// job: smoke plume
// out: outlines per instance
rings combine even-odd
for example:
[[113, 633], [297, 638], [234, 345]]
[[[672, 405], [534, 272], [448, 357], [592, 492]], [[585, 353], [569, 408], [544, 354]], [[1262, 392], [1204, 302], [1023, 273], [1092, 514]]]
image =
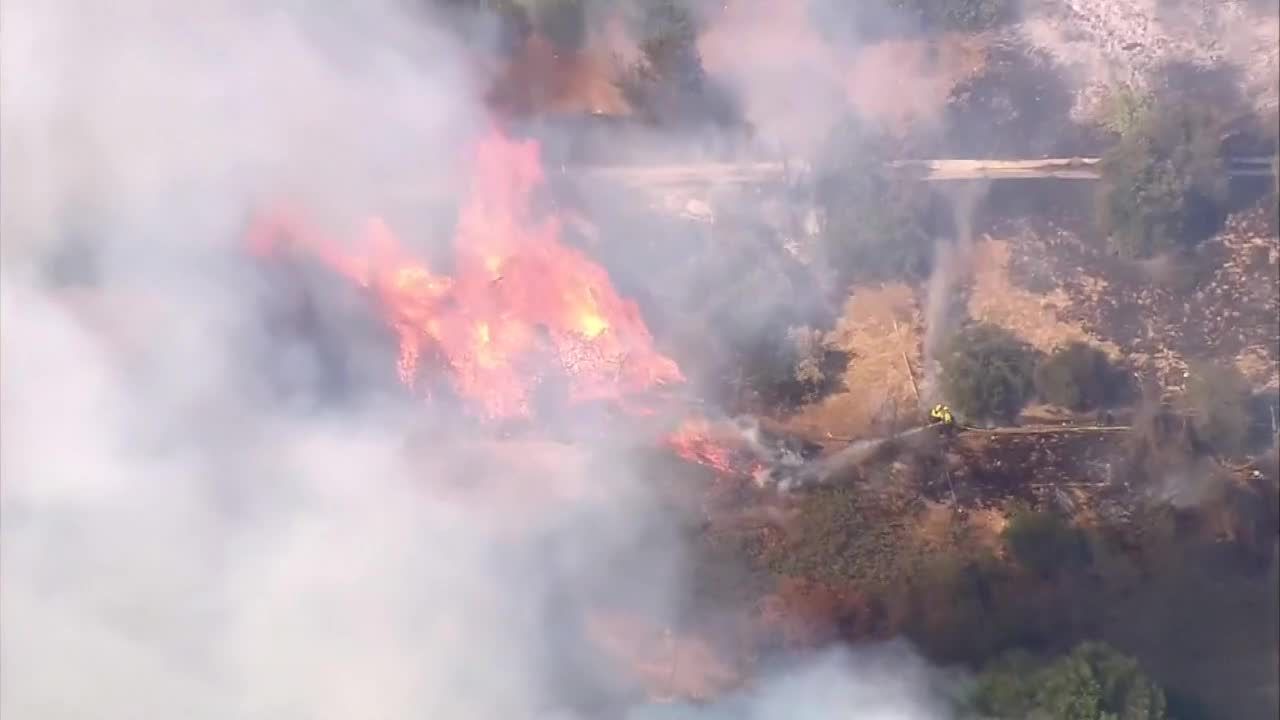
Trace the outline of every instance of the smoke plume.
[[940, 238], [937, 242], [932, 269], [927, 285], [924, 326], [925, 334], [923, 345], [924, 379], [921, 399], [927, 404], [934, 403], [941, 393], [938, 376], [940, 355], [956, 324], [963, 320], [962, 310], [957, 307], [957, 291], [967, 277], [973, 241], [973, 222], [975, 214], [989, 187], [987, 181], [969, 181], [955, 184], [948, 193], [957, 238], [950, 242]]
[[[0, 5], [0, 124], [3, 130], [0, 295], [3, 482], [0, 486], [0, 609], [6, 634], [0, 656], [0, 714], [7, 718], [472, 718], [593, 717], [601, 699], [641, 699], [623, 668], [611, 668], [583, 639], [580, 616], [600, 605], [665, 619], [678, 603], [687, 567], [671, 525], [617, 436], [584, 446], [534, 446], [484, 437], [419, 404], [298, 380], [325, 376], [323, 346], [342, 345], [350, 368], [380, 365], [382, 347], [340, 321], [325, 327], [323, 342], [279, 331], [261, 310], [282, 296], [239, 246], [248, 217], [261, 202], [284, 198], [328, 226], [351, 227], [378, 209], [395, 215], [414, 249], [428, 255], [449, 243], [436, 215], [457, 204], [468, 149], [489, 123], [481, 101], [488, 79], [457, 39], [421, 10], [383, 1], [348, 7], [210, 0], [185, 4], [132, 0], [92, 6], [60, 0], [17, 0]], [[933, 671], [900, 648], [892, 653], [853, 654], [766, 682], [744, 698], [749, 718], [796, 718], [852, 711], [867, 717], [946, 717], [927, 686]], [[340, 304], [332, 283], [305, 288]], [[716, 718], [716, 706], [689, 712]]]

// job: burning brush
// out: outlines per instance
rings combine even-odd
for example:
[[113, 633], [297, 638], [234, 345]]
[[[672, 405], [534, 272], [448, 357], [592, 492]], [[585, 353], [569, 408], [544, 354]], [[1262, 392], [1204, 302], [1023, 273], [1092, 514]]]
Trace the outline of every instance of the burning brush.
[[666, 444], [679, 456], [687, 461], [708, 467], [719, 476], [729, 478], [750, 479], [760, 486], [788, 487], [800, 481], [822, 450], [821, 446], [765, 432], [754, 418], [739, 418], [715, 422], [700, 417], [685, 421], [677, 430], [666, 438]]
[[532, 416], [531, 398], [550, 370], [566, 379], [569, 402], [618, 401], [684, 379], [675, 362], [658, 352], [636, 304], [617, 295], [604, 269], [577, 250], [560, 243], [560, 221], [534, 213], [533, 197], [544, 181], [536, 143], [517, 142], [495, 133], [477, 146], [470, 200], [462, 207], [454, 240], [456, 273], [436, 274], [404, 248], [388, 226], [378, 218], [369, 219], [365, 233], [350, 250], [302, 224], [298, 218], [279, 212], [262, 216], [250, 234], [250, 246], [261, 255], [277, 252], [284, 241], [292, 242], [374, 297], [399, 341], [399, 377], [411, 390], [416, 384], [424, 354], [439, 355], [456, 391], [486, 419], [506, 419]]
[[[537, 401], [549, 387], [559, 391], [570, 404], [605, 403], [632, 416], [657, 415], [654, 406], [670, 406], [671, 387], [685, 380], [675, 362], [657, 351], [636, 303], [618, 296], [605, 270], [578, 250], [560, 243], [560, 219], [535, 212], [533, 199], [544, 182], [537, 143], [513, 141], [496, 132], [477, 146], [470, 198], [461, 209], [453, 242], [455, 257], [453, 274], [437, 273], [411, 254], [381, 219], [369, 218], [364, 233], [353, 243], [335, 242], [294, 214], [278, 210], [259, 217], [248, 237], [251, 249], [261, 256], [275, 256], [287, 249], [309, 256], [368, 295], [398, 342], [398, 374], [402, 384], [421, 396], [430, 393], [421, 376], [435, 372], [446, 378], [456, 395], [483, 419], [500, 421], [534, 417]], [[686, 461], [704, 465], [723, 477], [749, 478], [760, 485], [786, 485], [801, 474], [819, 448], [766, 434], [753, 419], [712, 421], [694, 416], [666, 437], [665, 444]], [[679, 403], [679, 416], [688, 416], [688, 403]]]

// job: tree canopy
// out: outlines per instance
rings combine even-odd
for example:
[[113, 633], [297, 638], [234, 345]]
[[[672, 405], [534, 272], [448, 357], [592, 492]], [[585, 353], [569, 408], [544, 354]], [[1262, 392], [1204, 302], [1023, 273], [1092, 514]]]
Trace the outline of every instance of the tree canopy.
[[1037, 365], [1035, 376], [1036, 391], [1042, 399], [1055, 405], [1077, 411], [1089, 410], [1104, 406], [1110, 402], [1124, 390], [1124, 377], [1110, 362], [1105, 353], [1082, 342], [1074, 342], [1056, 350]]
[[1057, 515], [1049, 512], [1023, 510], [1014, 514], [1003, 532], [1003, 538], [1013, 558], [1026, 570], [1044, 578], [1052, 577], [1062, 571], [1079, 568], [1089, 560], [1088, 544], [1083, 534]]
[[934, 245], [930, 221], [934, 200], [926, 187], [904, 172], [893, 170], [886, 165], [886, 141], [866, 125], [851, 117], [836, 127], [827, 138], [815, 163], [815, 199], [822, 216], [820, 241], [827, 260], [835, 270], [840, 283], [922, 278], [929, 273]]
[[977, 420], [1013, 421], [1032, 395], [1034, 355], [1030, 347], [1006, 330], [990, 324], [975, 324], [962, 329], [951, 340], [941, 360], [943, 390], [949, 404], [964, 417]]
[[1025, 718], [1039, 720], [1162, 720], [1167, 717], [1164, 691], [1143, 673], [1137, 662], [1102, 643], [1087, 642], [1079, 645], [1070, 653], [1047, 664], [1039, 663], [1023, 652], [1008, 656], [981, 675], [972, 699], [972, 717]]
[[1117, 143], [1102, 157], [1098, 202], [1099, 221], [1109, 235], [1114, 252], [1125, 258], [1141, 258], [1189, 246], [1212, 233], [1221, 219], [1226, 192], [1226, 178], [1219, 146], [1218, 124], [1209, 109], [1184, 103], [1153, 104], [1149, 107], [1138, 101], [1124, 102], [1115, 125], [1123, 131]]
[[683, 124], [706, 121], [721, 125], [730, 125], [740, 120], [738, 108], [732, 96], [722, 87], [707, 77], [697, 43], [699, 28], [697, 15], [682, 0], [653, 0], [641, 5], [632, 22], [632, 30], [638, 40], [639, 59], [625, 71], [618, 84], [630, 105], [651, 121], [662, 124]]

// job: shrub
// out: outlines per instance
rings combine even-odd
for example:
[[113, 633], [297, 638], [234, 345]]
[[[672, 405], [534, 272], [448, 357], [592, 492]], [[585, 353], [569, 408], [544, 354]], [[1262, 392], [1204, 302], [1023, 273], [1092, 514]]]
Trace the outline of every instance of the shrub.
[[1242, 450], [1248, 437], [1251, 423], [1250, 390], [1247, 381], [1235, 366], [1216, 364], [1202, 364], [1192, 367], [1183, 399], [1183, 410], [1188, 414], [1197, 439], [1214, 451], [1226, 455], [1236, 454]]
[[619, 88], [637, 114], [654, 123], [676, 125], [709, 122], [720, 125], [731, 125], [741, 121], [741, 114], [734, 98], [719, 84], [706, 74], [697, 44], [699, 29], [696, 15], [679, 0], [655, 0], [643, 4], [635, 19], [640, 58], [618, 79]]
[[930, 221], [934, 202], [927, 189], [908, 174], [886, 168], [885, 141], [857, 120], [850, 118], [836, 127], [826, 140], [815, 163], [815, 201], [821, 213], [820, 243], [827, 260], [835, 270], [840, 283], [922, 278], [929, 273], [934, 244]]
[[1039, 363], [1035, 372], [1035, 384], [1037, 392], [1042, 399], [1052, 404], [1078, 411], [1088, 410], [1108, 405], [1124, 388], [1124, 379], [1120, 372], [1112, 366], [1106, 354], [1082, 342], [1074, 342], [1057, 350]]
[[1122, 137], [1127, 137], [1138, 131], [1148, 121], [1153, 105], [1152, 95], [1129, 86], [1121, 86], [1113, 89], [1106, 99], [1102, 124], [1108, 130]]
[[989, 324], [979, 324], [964, 328], [952, 338], [942, 359], [942, 380], [944, 393], [952, 408], [966, 418], [1012, 422], [1030, 398], [1033, 388], [1034, 355], [1028, 346], [1006, 330]]
[[791, 408], [816, 400], [840, 387], [849, 359], [846, 353], [832, 348], [824, 342], [821, 331], [798, 325], [779, 333], [775, 331], [762, 334], [748, 346], [742, 381], [767, 406]]
[[1167, 717], [1164, 691], [1145, 675], [1136, 661], [1101, 643], [1087, 642], [1079, 645], [1069, 654], [1047, 664], [1039, 664], [1026, 653], [1009, 655], [979, 676], [968, 710], [980, 717], [1039, 718], [1046, 720], [1162, 720]]
[[1117, 254], [1127, 258], [1141, 258], [1189, 246], [1212, 233], [1221, 219], [1226, 193], [1226, 177], [1219, 153], [1217, 124], [1208, 111], [1183, 104], [1149, 110], [1102, 158], [1098, 199], [1099, 220]]
[[927, 31], [953, 31], [976, 32], [990, 29], [1012, 20], [1014, 16], [1015, 4], [1010, 0], [889, 0], [890, 5], [900, 10], [919, 23], [921, 28]]
[[1089, 561], [1090, 553], [1085, 535], [1054, 513], [1038, 511], [1023, 510], [1015, 513], [1003, 532], [1002, 537], [1012, 557], [1025, 569], [1043, 578], [1050, 578], [1063, 571], [1078, 569]]

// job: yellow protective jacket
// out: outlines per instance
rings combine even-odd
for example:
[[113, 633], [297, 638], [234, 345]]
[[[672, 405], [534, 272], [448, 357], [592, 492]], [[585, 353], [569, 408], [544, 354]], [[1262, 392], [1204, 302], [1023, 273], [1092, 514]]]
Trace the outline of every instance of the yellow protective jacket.
[[929, 418], [931, 422], [940, 423], [948, 425], [953, 424], [954, 420], [952, 413], [946, 405], [938, 404], [933, 407], [929, 413]]

